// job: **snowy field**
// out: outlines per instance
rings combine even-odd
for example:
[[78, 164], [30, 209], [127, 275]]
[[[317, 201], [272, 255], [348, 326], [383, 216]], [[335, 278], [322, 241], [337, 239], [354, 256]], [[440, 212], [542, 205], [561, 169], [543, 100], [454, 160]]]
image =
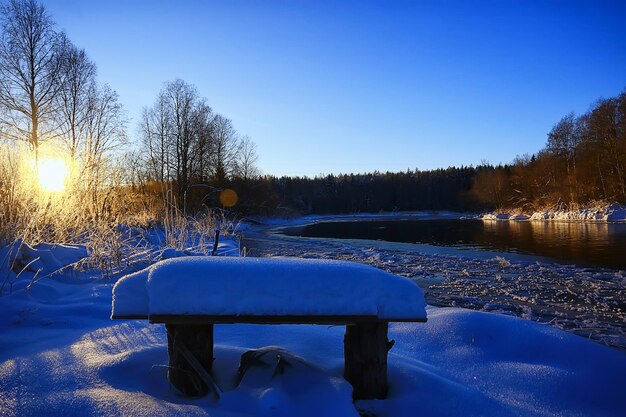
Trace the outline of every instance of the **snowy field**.
[[[214, 377], [224, 393], [218, 403], [209, 398], [187, 399], [178, 396], [166, 382], [167, 345], [164, 327], [140, 321], [110, 321], [112, 287], [121, 273], [111, 279], [99, 279], [97, 272], [64, 271], [40, 280], [25, 291], [35, 274], [27, 271], [14, 281], [12, 291], [0, 297], [0, 416], [131, 416], [205, 415], [217, 417], [254, 416], [415, 416], [622, 416], [626, 406], [623, 388], [626, 384], [626, 356], [623, 352], [540, 323], [506, 315], [456, 308], [428, 307], [428, 323], [391, 324], [389, 338], [397, 340], [389, 356], [389, 399], [351, 403], [351, 387], [342, 379], [344, 327], [301, 325], [216, 325]], [[238, 380], [237, 370], [242, 352], [272, 345], [281, 346], [292, 365], [277, 374], [270, 354]], [[56, 267], [83, 255], [82, 249], [45, 247], [37, 252]], [[348, 257], [349, 250], [328, 242], [294, 247], [303, 256], [322, 257], [319, 247], [340, 250], [338, 255]], [[392, 260], [376, 250], [356, 247], [389, 271], [403, 258], [399, 254]], [[494, 268], [518, 268], [501, 261], [485, 261]], [[236, 244], [226, 242], [220, 253], [231, 253]], [[419, 268], [426, 277], [435, 274], [429, 268]], [[450, 260], [440, 258], [451, 271]], [[168, 257], [183, 254], [170, 251]], [[276, 246], [287, 247], [286, 240]]]

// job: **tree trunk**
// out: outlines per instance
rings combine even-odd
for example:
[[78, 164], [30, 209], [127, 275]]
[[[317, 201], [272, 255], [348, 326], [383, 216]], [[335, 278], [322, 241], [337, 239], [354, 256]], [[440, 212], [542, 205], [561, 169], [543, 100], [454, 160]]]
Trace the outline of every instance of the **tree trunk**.
[[353, 399], [382, 399], [386, 397], [388, 388], [387, 381], [387, 360], [388, 352], [394, 344], [387, 339], [388, 322], [375, 322], [373, 323], [363, 323], [347, 325], [344, 340], [344, 357], [345, 363], [344, 378], [353, 385]]
[[185, 356], [187, 352], [197, 359], [197, 361], [208, 374], [211, 372], [213, 360], [213, 325], [194, 325], [166, 324], [168, 340], [168, 352], [169, 358], [168, 379], [172, 385], [185, 395], [195, 397], [205, 395], [210, 389], [193, 367], [187, 360]]

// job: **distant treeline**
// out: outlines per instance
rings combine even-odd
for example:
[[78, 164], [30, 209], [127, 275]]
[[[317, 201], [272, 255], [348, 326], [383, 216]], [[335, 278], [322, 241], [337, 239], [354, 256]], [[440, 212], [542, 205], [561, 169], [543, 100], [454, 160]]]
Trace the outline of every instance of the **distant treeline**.
[[282, 206], [292, 208], [302, 213], [344, 213], [417, 210], [475, 210], [483, 207], [482, 203], [478, 203], [471, 195], [473, 180], [481, 168], [464, 167], [458, 168], [451, 168], [426, 171], [409, 171], [397, 173], [381, 173], [333, 175], [311, 179], [307, 178], [265, 178]]
[[519, 156], [510, 164], [494, 166], [490, 165], [394, 173], [381, 173], [334, 175], [313, 178], [264, 176], [246, 180], [235, 180], [230, 185], [241, 193], [240, 210], [246, 213], [276, 214], [294, 211], [301, 214], [318, 213], [344, 213], [419, 210], [440, 210], [473, 211], [514, 208], [529, 211], [547, 208], [573, 208], [605, 202], [626, 203], [626, 90], [617, 97], [599, 100], [584, 114], [577, 116], [571, 113], [562, 118], [548, 134], [546, 147], [534, 155]]
[[[596, 101], [586, 113], [578, 116], [570, 113], [557, 122], [548, 134], [545, 148], [535, 154], [516, 157], [512, 163], [494, 166], [489, 164], [422, 171], [416, 170], [395, 173], [387, 172], [319, 176], [314, 178], [261, 176], [255, 168], [256, 156], [254, 144], [248, 139], [238, 142], [228, 120], [217, 117], [202, 119], [210, 121], [205, 129], [210, 146], [206, 154], [209, 158], [201, 170], [204, 152], [199, 152], [201, 141], [194, 142], [181, 153], [179, 145], [170, 147], [176, 152], [159, 152], [164, 148], [155, 145], [166, 142], [158, 140], [158, 129], [144, 129], [149, 160], [144, 166], [149, 169], [143, 177], [152, 183], [166, 172], [182, 206], [195, 211], [203, 206], [215, 207], [220, 205], [218, 190], [226, 188], [233, 188], [239, 194], [239, 204], [233, 209], [241, 214], [262, 214], [266, 215], [344, 213], [421, 210], [451, 210], [465, 212], [500, 209], [517, 209], [529, 211], [551, 208], [576, 208], [610, 202], [626, 204], [626, 90], [616, 97]], [[180, 155], [189, 155], [189, 171], [181, 171]], [[148, 123], [164, 119], [151, 114], [145, 119]], [[188, 172], [181, 184], [177, 182], [181, 172]], [[185, 136], [167, 134], [167, 138], [181, 138]], [[223, 119], [228, 129], [222, 129], [220, 123]], [[166, 93], [175, 84], [167, 84]], [[160, 109], [161, 100], [152, 109]]]

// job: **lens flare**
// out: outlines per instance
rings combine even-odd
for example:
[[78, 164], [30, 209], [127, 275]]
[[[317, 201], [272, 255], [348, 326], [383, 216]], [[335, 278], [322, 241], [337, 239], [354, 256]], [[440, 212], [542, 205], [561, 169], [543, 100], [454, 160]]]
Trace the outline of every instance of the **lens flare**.
[[224, 207], [234, 207], [237, 203], [239, 198], [237, 194], [234, 190], [230, 189], [225, 189], [220, 192], [219, 198], [221, 203]]
[[65, 191], [66, 187], [66, 183], [69, 176], [69, 168], [67, 164], [63, 159], [53, 158], [43, 158], [38, 161], [37, 168], [37, 178], [39, 185], [44, 191], [57, 193]]

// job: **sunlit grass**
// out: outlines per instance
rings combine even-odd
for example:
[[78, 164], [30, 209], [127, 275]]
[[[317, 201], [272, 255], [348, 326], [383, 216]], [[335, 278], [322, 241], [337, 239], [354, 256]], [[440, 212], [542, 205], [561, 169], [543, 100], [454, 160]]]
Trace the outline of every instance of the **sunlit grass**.
[[[4, 144], [0, 142], [0, 246], [11, 245], [16, 249], [5, 261], [12, 265], [22, 245], [34, 246], [41, 243], [85, 245], [90, 255], [75, 267], [98, 270], [105, 276], [113, 274], [115, 270], [131, 264], [151, 261], [155, 255], [148, 247], [154, 245], [206, 254], [211, 252], [215, 229], [220, 228], [220, 236], [229, 235], [237, 227], [221, 215], [210, 210], [197, 216], [187, 216], [176, 205], [176, 199], [169, 185], [155, 185], [144, 190], [126, 184], [123, 173], [104, 162], [97, 166], [99, 176], [95, 178], [93, 169], [86, 169], [80, 159], [72, 161], [59, 149], [49, 148], [40, 150], [39, 162], [35, 164], [35, 156], [27, 145]], [[152, 238], [160, 239], [161, 233], [148, 234], [151, 227], [163, 227], [164, 241], [154, 242]], [[237, 200], [232, 197], [223, 201], [224, 206], [235, 204]], [[6, 274], [4, 281], [15, 278], [16, 274]], [[0, 288], [4, 278], [0, 277]]]
[[50, 157], [43, 157], [38, 161], [37, 168], [37, 181], [39, 185], [44, 191], [56, 193], [65, 192], [70, 172], [69, 166], [63, 159]]

